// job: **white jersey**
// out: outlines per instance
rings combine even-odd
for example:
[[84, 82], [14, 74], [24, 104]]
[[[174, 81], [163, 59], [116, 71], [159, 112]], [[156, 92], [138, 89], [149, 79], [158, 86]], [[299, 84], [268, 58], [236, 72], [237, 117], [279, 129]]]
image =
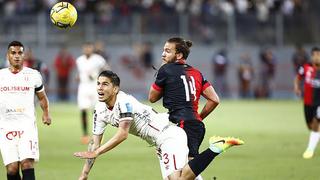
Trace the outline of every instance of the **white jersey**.
[[44, 91], [41, 74], [36, 70], [24, 66], [20, 72], [15, 74], [10, 71], [8, 67], [0, 70], [0, 119], [0, 128], [6, 128], [23, 129], [31, 126], [35, 126], [35, 110], [34, 97], [36, 92]]
[[76, 63], [79, 75], [80, 81], [80, 85], [81, 83], [86, 84], [96, 84], [97, 77], [100, 72], [103, 68], [109, 68], [109, 67], [104, 58], [101, 56], [97, 54], [92, 54], [88, 59], [86, 55], [83, 55], [77, 58]]
[[117, 94], [117, 98], [114, 106], [112, 110], [108, 109], [108, 108], [104, 102], [100, 102], [96, 105], [94, 113], [93, 128], [93, 134], [98, 135], [103, 134], [108, 123], [109, 124], [115, 127], [119, 127], [119, 122], [126, 120], [132, 121], [129, 133], [133, 135], [137, 136], [147, 141], [150, 145], [154, 145], [158, 144], [157, 140], [159, 136], [164, 129], [168, 127], [169, 123], [168, 116], [162, 113], [158, 114], [149, 106], [145, 105], [141, 103], [136, 99], [132, 96], [121, 91]]

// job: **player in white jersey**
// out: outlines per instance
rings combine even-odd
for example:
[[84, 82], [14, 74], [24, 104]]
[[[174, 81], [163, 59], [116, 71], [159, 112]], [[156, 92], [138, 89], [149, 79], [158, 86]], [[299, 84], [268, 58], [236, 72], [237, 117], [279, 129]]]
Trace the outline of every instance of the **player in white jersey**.
[[78, 91], [78, 96], [77, 98], [78, 106], [81, 112], [81, 120], [83, 132], [83, 137], [82, 135], [81, 142], [86, 145], [89, 141], [87, 122], [88, 122], [87, 117], [88, 110], [92, 110], [98, 100], [95, 88], [96, 80], [99, 73], [103, 70], [110, 69], [110, 68], [106, 61], [103, 57], [99, 55], [94, 53], [94, 45], [91, 43], [85, 43], [83, 46], [83, 55], [77, 58], [76, 62], [78, 73], [79, 82]]
[[[211, 145], [213, 150], [208, 149], [206, 153], [199, 158], [195, 158], [188, 163], [188, 154], [187, 137], [183, 129], [173, 124], [169, 123], [168, 116], [163, 114], [159, 114], [150, 107], [141, 103], [133, 97], [119, 90], [120, 80], [118, 76], [111, 71], [102, 71], [98, 77], [97, 86], [98, 98], [100, 102], [95, 107], [93, 126], [93, 142], [89, 144], [89, 152], [78, 152], [74, 153], [75, 156], [83, 158], [90, 158], [86, 161], [79, 179], [86, 180], [96, 157], [111, 150], [127, 138], [129, 133], [139, 137], [158, 149], [160, 165], [163, 179], [193, 179], [196, 177], [189, 165], [192, 162], [197, 165], [202, 164], [203, 159], [212, 159], [217, 155], [226, 149], [234, 145], [239, 145], [243, 143], [241, 140], [233, 138], [216, 138], [212, 140]], [[109, 124], [119, 129], [113, 137], [109, 139], [106, 143], [100, 146], [102, 137], [106, 127]]]
[[8, 68], [4, 68], [0, 70], [0, 148], [3, 161], [7, 171], [7, 179], [12, 180], [21, 179], [19, 172], [21, 168], [23, 179], [35, 179], [34, 166], [34, 162], [39, 160], [38, 133], [36, 123], [34, 98], [36, 94], [43, 112], [42, 117], [43, 124], [51, 125], [51, 118], [49, 114], [49, 103], [44, 88], [41, 75], [38, 71], [23, 66], [24, 51], [24, 47], [21, 42], [13, 41], [8, 46], [7, 57], [10, 64]]

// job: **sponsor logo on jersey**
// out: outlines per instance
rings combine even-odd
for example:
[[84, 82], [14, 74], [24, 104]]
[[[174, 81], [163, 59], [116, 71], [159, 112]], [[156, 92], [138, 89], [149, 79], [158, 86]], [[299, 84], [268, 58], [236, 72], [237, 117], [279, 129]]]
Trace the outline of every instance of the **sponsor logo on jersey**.
[[11, 131], [6, 134], [6, 137], [8, 140], [12, 140], [16, 137], [21, 138], [21, 137], [24, 132], [25, 131]]
[[25, 110], [25, 108], [17, 108], [13, 109], [6, 109], [6, 113], [23, 113]]
[[30, 91], [30, 87], [24, 86], [1, 86], [0, 88], [0, 92], [23, 92]]
[[125, 112], [131, 112], [132, 114], [132, 105], [129, 103], [124, 104], [126, 105], [127, 111]]

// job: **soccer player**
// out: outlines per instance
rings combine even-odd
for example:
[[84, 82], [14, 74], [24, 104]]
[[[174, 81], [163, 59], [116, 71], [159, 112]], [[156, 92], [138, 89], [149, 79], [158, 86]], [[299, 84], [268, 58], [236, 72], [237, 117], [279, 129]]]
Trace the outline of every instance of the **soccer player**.
[[308, 146], [306, 150], [303, 154], [303, 158], [308, 159], [312, 158], [314, 154], [314, 151], [316, 147], [320, 137], [319, 129], [320, 115], [320, 48], [314, 47], [311, 52], [311, 64], [307, 63], [300, 67], [300, 68], [294, 82], [294, 90], [296, 94], [300, 97], [302, 91], [300, 87], [300, 82], [304, 80], [304, 113], [306, 122], [309, 130], [311, 131], [310, 134]]
[[83, 55], [77, 58], [76, 63], [78, 74], [79, 81], [77, 101], [78, 102], [78, 106], [81, 112], [81, 119], [83, 134], [81, 138], [81, 144], [88, 144], [89, 140], [87, 122], [88, 122], [87, 118], [87, 114], [89, 110], [93, 109], [95, 104], [97, 101], [97, 95], [94, 87], [95, 87], [97, 75], [103, 70], [109, 69], [109, 65], [108, 65], [103, 57], [99, 55], [94, 53], [94, 45], [88, 42], [83, 45]]
[[[187, 41], [179, 37], [174, 37], [167, 40], [164, 46], [162, 56], [163, 64], [158, 71], [155, 83], [151, 87], [149, 93], [149, 101], [153, 103], [157, 101], [163, 96], [163, 106], [169, 110], [169, 120], [184, 129], [188, 137], [189, 159], [191, 159], [199, 154], [199, 148], [203, 140], [205, 133], [205, 127], [202, 121], [205, 118], [216, 108], [219, 103], [219, 98], [211, 84], [205, 79], [200, 71], [186, 63], [192, 44], [192, 41]], [[201, 94], [206, 99], [206, 103], [200, 114], [198, 112], [198, 105]], [[197, 177], [200, 180], [201, 176]]]
[[[102, 71], [98, 77], [97, 84], [97, 90], [99, 102], [95, 106], [93, 128], [93, 140], [89, 145], [89, 152], [79, 152], [73, 153], [76, 157], [87, 158], [79, 179], [83, 180], [87, 179], [94, 162], [94, 159], [100, 155], [109, 151], [128, 138], [129, 133], [139, 137], [151, 145], [156, 146], [160, 156], [159, 158], [163, 179], [194, 179], [196, 175], [205, 169], [213, 159], [213, 158], [233, 145], [240, 145], [244, 143], [241, 139], [231, 138], [212, 137], [210, 140], [210, 146], [206, 151], [195, 158], [188, 163], [188, 155], [187, 138], [185, 132], [180, 128], [170, 123], [165, 113], [159, 114], [150, 107], [141, 103], [133, 97], [119, 90], [120, 80], [118, 76], [111, 71]], [[104, 145], [100, 146], [102, 136], [108, 124], [119, 129]], [[196, 172], [194, 168], [196, 166]]]
[[28, 180], [35, 180], [34, 166], [34, 162], [39, 160], [39, 145], [37, 128], [36, 123], [34, 98], [36, 94], [43, 112], [42, 117], [43, 124], [50, 125], [51, 123], [51, 118], [49, 112], [49, 102], [45, 92], [41, 76], [39, 71], [27, 67], [23, 67], [24, 51], [24, 47], [22, 43], [17, 41], [13, 41], [8, 45], [7, 58], [9, 61], [9, 67], [0, 70], [0, 148], [4, 165], [6, 166], [7, 176], [7, 180], [19, 180], [21, 179], [19, 171], [21, 170], [23, 179]]

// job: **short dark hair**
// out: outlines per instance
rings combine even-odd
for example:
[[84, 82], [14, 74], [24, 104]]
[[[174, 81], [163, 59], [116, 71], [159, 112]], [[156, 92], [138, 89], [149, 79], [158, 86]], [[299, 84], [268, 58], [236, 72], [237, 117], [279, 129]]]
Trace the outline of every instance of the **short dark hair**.
[[23, 44], [19, 41], [14, 41], [10, 42], [8, 46], [8, 51], [11, 46], [16, 46], [23, 47], [24, 50], [24, 48]]
[[117, 74], [112, 71], [108, 70], [104, 70], [106, 71], [103, 71], [100, 73], [98, 77], [103, 76], [101, 77], [106, 77], [110, 78], [112, 84], [116, 86], [120, 86], [120, 79]]
[[181, 53], [183, 54], [183, 58], [186, 60], [187, 59], [190, 52], [190, 48], [191, 48], [193, 43], [191, 43], [193, 42], [189, 40], [185, 40], [182, 38], [178, 37], [174, 37], [169, 39], [168, 38], [167, 42], [172, 43], [174, 43], [176, 47], [176, 51], [177, 53]]
[[313, 47], [311, 51], [311, 55], [312, 54], [317, 51], [320, 51], [320, 48], [318, 47]]

